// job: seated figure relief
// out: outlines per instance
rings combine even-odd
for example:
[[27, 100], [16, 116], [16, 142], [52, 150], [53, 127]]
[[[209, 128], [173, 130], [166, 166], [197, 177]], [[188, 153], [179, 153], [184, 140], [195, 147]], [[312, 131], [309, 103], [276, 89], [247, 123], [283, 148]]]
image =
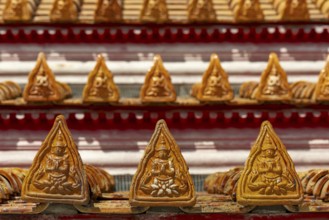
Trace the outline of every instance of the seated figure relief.
[[140, 17], [140, 21], [145, 22], [150, 22], [161, 23], [169, 21], [169, 17], [166, 0], [144, 0], [143, 7], [141, 11]]
[[106, 65], [105, 60], [103, 56], [99, 55], [95, 66], [93, 70], [89, 73], [88, 80], [84, 88], [83, 93], [83, 102], [118, 102], [120, 97], [119, 90], [115, 84], [113, 80], [113, 76], [111, 72]]
[[287, 94], [289, 90], [282, 85], [281, 75], [278, 72], [278, 71], [275, 66], [273, 66], [268, 77], [266, 81], [266, 84], [263, 90], [263, 94], [268, 95], [282, 95]]
[[46, 160], [45, 164], [40, 166], [36, 173], [35, 183], [33, 183], [35, 187], [47, 193], [58, 193], [64, 195], [69, 194], [73, 194], [76, 188], [80, 187], [79, 180], [77, 175], [75, 166], [70, 161], [70, 156], [67, 151], [67, 144], [63, 137], [61, 130], [59, 130], [55, 138], [51, 144], [50, 149], [51, 147], [50, 153], [46, 156]]
[[141, 89], [140, 95], [142, 102], [172, 102], [176, 100], [176, 93], [174, 88], [171, 82], [171, 79], [169, 74], [165, 68], [164, 68], [161, 57], [157, 54], [154, 59], [154, 64], [151, 69], [150, 69], [146, 75], [145, 81]]
[[200, 101], [207, 102], [220, 102], [232, 100], [234, 96], [233, 91], [230, 85], [228, 80], [228, 76], [225, 71], [222, 67], [219, 59], [216, 54], [212, 54], [210, 60], [209, 66], [203, 75], [201, 85], [200, 83], [194, 84], [192, 88], [191, 95], [195, 97]]
[[285, 167], [283, 160], [277, 151], [278, 150], [270, 136], [266, 135], [263, 143], [261, 149], [261, 153], [257, 157], [255, 163], [254, 169], [252, 170], [250, 184], [247, 186], [253, 191], [263, 195], [286, 195], [288, 190], [295, 190], [295, 185], [290, 177], [290, 175], [284, 167]]
[[29, 201], [51, 203], [86, 204], [89, 200], [89, 189], [85, 172], [81, 158], [65, 121], [64, 116], [61, 115], [56, 117], [53, 127], [42, 144], [23, 183], [22, 190], [22, 198]]
[[171, 152], [170, 147], [166, 142], [164, 135], [160, 136], [160, 141], [157, 146], [155, 150], [156, 151], [155, 155], [154, 160], [151, 161], [151, 170], [146, 174], [146, 178], [143, 181], [141, 185], [141, 189], [144, 193], [152, 195], [154, 197], [162, 197], [166, 196], [171, 197], [177, 197], [186, 192], [187, 188], [187, 185], [185, 180], [176, 175], [179, 174], [179, 170], [176, 170], [174, 158], [170, 154]]
[[195, 197], [194, 186], [185, 161], [175, 141], [169, 131], [164, 120], [160, 120], [157, 124], [153, 135], [145, 151], [145, 154], [140, 163], [137, 171], [133, 178], [130, 190], [130, 197], [129, 195], [130, 204], [134, 206], [190, 206], [195, 204]]
[[122, 20], [122, 8], [118, 1], [119, 0], [98, 0], [97, 7], [95, 11], [94, 18], [95, 22], [118, 22]]
[[239, 22], [246, 22], [263, 21], [264, 19], [264, 15], [262, 10], [260, 6], [259, 0], [239, 0], [237, 3], [237, 7], [234, 11], [235, 20]]
[[98, 96], [102, 98], [106, 98], [113, 95], [113, 92], [111, 88], [106, 85], [107, 77], [108, 76], [105, 76], [103, 71], [101, 70], [99, 70], [96, 76], [92, 87], [89, 94], [90, 96], [94, 96], [98, 97]]
[[214, 68], [212, 73], [211, 75], [208, 79], [205, 90], [204, 91], [204, 95], [207, 96], [221, 96], [227, 94], [228, 91], [221, 85], [221, 82], [222, 78], [218, 73], [217, 69]]
[[24, 100], [28, 102], [46, 102], [61, 101], [72, 94], [71, 88], [65, 83], [57, 82], [54, 75], [52, 71], [49, 67], [44, 53], [39, 53], [37, 61], [35, 66], [33, 70], [29, 74], [28, 78], [28, 82], [25, 87], [23, 94]]
[[146, 96], [156, 97], [160, 96], [164, 97], [169, 95], [170, 93], [169, 89], [167, 87], [165, 79], [158, 67], [155, 71], [155, 72], [151, 79], [149, 88], [148, 88], [146, 92]]
[[282, 20], [289, 21], [302, 21], [309, 20], [310, 18], [310, 16], [307, 5], [307, 1], [305, 0], [286, 0], [285, 3], [284, 8], [281, 9], [281, 11], [280, 16]]
[[263, 72], [261, 76], [260, 82], [255, 93], [255, 98], [260, 101], [291, 101], [292, 97], [291, 89], [288, 83], [287, 76], [285, 72], [279, 63], [278, 56], [274, 53], [270, 53], [269, 60], [266, 68]]
[[72, 0], [55, 0], [53, 4], [53, 6], [50, 13], [50, 20], [54, 22], [73, 22], [77, 21], [79, 12], [78, 6], [76, 1]]
[[30, 94], [33, 95], [37, 96], [48, 97], [54, 94], [53, 88], [51, 86], [47, 75], [43, 67], [40, 67], [40, 68], [36, 76], [33, 84], [30, 90]]
[[189, 21], [196, 22], [213, 22], [217, 20], [216, 16], [216, 12], [214, 9], [212, 0], [190, 0], [188, 7], [188, 17]]
[[3, 20], [6, 22], [27, 22], [32, 20], [34, 11], [34, 2], [31, 1], [33, 0], [7, 0], [4, 11], [3, 12]]
[[244, 205], [257, 205], [261, 206], [272, 205], [288, 205], [299, 204], [303, 199], [303, 189], [299, 178], [294, 167], [293, 162], [288, 153], [285, 147], [271, 126], [270, 122], [266, 121], [262, 123], [260, 131], [256, 141], [252, 147], [249, 155], [246, 161], [244, 170], [242, 172], [238, 183], [237, 192], [237, 203]]

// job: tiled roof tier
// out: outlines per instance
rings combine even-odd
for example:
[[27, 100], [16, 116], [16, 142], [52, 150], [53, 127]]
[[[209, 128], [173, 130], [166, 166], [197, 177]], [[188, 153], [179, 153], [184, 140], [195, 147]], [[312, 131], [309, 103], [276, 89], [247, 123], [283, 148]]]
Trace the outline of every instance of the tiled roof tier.
[[[328, 20], [328, 3], [324, 0], [306, 0], [300, 1], [268, 0], [262, 0], [256, 1], [261, 11], [256, 11], [258, 14], [263, 13], [262, 19], [255, 19], [256, 15], [250, 17], [245, 19], [240, 19], [237, 13], [240, 7], [244, 7], [243, 4], [257, 4], [255, 3], [247, 3], [250, 1], [240, 0], [213, 0], [213, 8], [215, 12], [217, 21], [209, 20], [210, 23], [236, 23], [253, 22], [270, 23], [284, 21], [291, 21], [306, 22], [319, 21], [324, 22]], [[77, 20], [73, 19], [64, 20], [58, 20], [51, 18], [50, 14], [53, 13], [53, 8], [57, 1], [53, 0], [28, 0], [29, 4], [28, 8], [31, 12], [31, 19], [25, 19], [25, 22], [39, 23], [39, 24], [56, 22], [73, 23], [84, 23], [88, 24], [95, 23], [94, 15], [99, 1], [92, 0], [76, 1], [71, 0], [75, 8], [73, 13], [77, 13]], [[143, 5], [143, 0], [117, 0], [122, 9], [122, 20], [117, 20], [111, 21], [117, 23], [126, 23], [131, 24], [141, 23], [140, 16]], [[188, 16], [188, 4], [186, 0], [168, 0], [166, 1], [169, 19], [166, 23], [189, 23]], [[303, 6], [309, 15], [306, 17], [301, 17], [297, 14], [291, 13], [287, 15], [283, 15], [286, 8], [294, 8], [290, 11], [296, 10], [295, 11], [301, 10], [300, 5], [305, 4], [305, 6]], [[6, 6], [12, 0], [0, 1], [0, 14], [3, 14]], [[2, 18], [6, 18], [2, 16], [0, 22], [5, 22]], [[17, 23], [17, 19], [13, 21], [6, 21]], [[207, 23], [207, 21], [202, 20], [201, 23]], [[242, 9], [246, 11], [251, 9]], [[251, 14], [255, 12], [252, 10]]]

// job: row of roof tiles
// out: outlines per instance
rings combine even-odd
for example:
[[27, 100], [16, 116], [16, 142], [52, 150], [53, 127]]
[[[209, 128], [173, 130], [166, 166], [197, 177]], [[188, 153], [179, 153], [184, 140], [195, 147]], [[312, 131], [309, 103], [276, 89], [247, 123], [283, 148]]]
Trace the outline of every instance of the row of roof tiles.
[[134, 214], [143, 213], [151, 207], [180, 207], [182, 211], [189, 213], [214, 213], [218, 212], [245, 213], [249, 212], [257, 206], [274, 206], [283, 205], [288, 210], [294, 212], [328, 212], [328, 187], [329, 183], [328, 170], [312, 170], [308, 172], [297, 173], [294, 164], [282, 142], [268, 121], [263, 122], [258, 136], [250, 151], [244, 167], [236, 168], [226, 172], [212, 174], [205, 180], [205, 188], [209, 194], [195, 192], [194, 184], [190, 175], [188, 166], [174, 138], [170, 132], [164, 120], [158, 121], [153, 134], [145, 150], [132, 181], [129, 192], [114, 192], [115, 184], [112, 176], [101, 169], [88, 165], [84, 165], [65, 120], [63, 115], [56, 118], [52, 128], [38, 150], [30, 168], [26, 170], [15, 168], [6, 168], [0, 169], [0, 214], [40, 213], [46, 210], [49, 204], [69, 204], [81, 212], [86, 213], [109, 213]]
[[119, 23], [168, 23], [172, 22], [176, 23], [203, 22], [207, 23], [226, 22], [264, 22], [287, 21], [326, 21], [329, 17], [329, 2], [325, 0], [191, 0], [188, 2], [181, 0], [139, 0], [128, 0], [124, 1], [114, 0], [100, 0], [96, 1], [86, 0], [27, 0], [23, 1], [13, 0], [9, 0], [0, 2], [0, 11], [4, 22], [12, 23], [13, 22], [59, 22], [70, 23], [74, 22], [87, 23], [112, 22]]
[[[212, 54], [209, 64], [203, 75], [201, 83], [195, 83], [192, 87], [191, 94], [195, 99], [194, 103], [197, 104], [196, 100], [201, 103], [228, 103], [232, 102], [245, 103], [255, 103], [272, 102], [291, 103], [305, 102], [311, 104], [325, 102], [329, 102], [329, 62], [327, 62], [324, 68], [320, 73], [317, 84], [305, 81], [300, 81], [290, 84], [288, 82], [287, 74], [281, 66], [276, 53], [270, 53], [269, 60], [267, 66], [261, 75], [260, 82], [245, 82], [240, 86], [239, 97], [235, 95], [232, 87], [229, 82], [228, 75], [221, 65], [219, 58], [216, 54]], [[44, 54], [40, 52], [34, 69], [29, 73], [28, 81], [23, 92], [23, 98], [26, 103], [48, 103], [55, 102], [59, 103], [72, 96], [72, 90], [68, 84], [56, 81], [55, 76], [48, 65]], [[84, 87], [80, 103], [99, 103], [116, 105], [130, 102], [126, 100], [122, 102], [118, 86], [114, 82], [112, 72], [109, 70], [103, 57], [99, 55], [94, 69], [89, 73], [88, 80]], [[145, 81], [140, 90], [140, 101], [144, 104], [172, 104], [177, 102], [177, 94], [169, 73], [166, 69], [160, 55], [154, 56], [154, 63], [145, 76]], [[0, 96], [2, 101], [15, 99], [20, 97], [22, 93], [19, 85], [13, 82], [5, 82], [0, 85]]]

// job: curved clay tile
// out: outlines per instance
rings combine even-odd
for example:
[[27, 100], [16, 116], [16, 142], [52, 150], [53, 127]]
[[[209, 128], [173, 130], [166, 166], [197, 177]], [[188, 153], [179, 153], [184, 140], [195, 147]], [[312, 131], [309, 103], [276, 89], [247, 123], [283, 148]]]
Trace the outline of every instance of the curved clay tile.
[[317, 84], [309, 82], [303, 81], [299, 81], [291, 84], [290, 86], [292, 94], [292, 99], [295, 100], [301, 99], [308, 100], [312, 100], [313, 98], [316, 85]]
[[101, 169], [91, 165], [84, 165], [87, 177], [87, 179], [91, 192], [91, 196], [93, 199], [97, 199], [98, 197], [102, 197], [103, 192], [104, 193], [108, 193], [113, 192], [114, 188], [115, 188], [114, 177], [109, 174], [105, 171]]

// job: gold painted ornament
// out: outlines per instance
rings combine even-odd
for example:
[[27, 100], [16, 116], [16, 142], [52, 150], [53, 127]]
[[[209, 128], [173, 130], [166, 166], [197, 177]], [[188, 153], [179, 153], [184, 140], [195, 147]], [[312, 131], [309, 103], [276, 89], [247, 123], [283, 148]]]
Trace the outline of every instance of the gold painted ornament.
[[52, 10], [51, 8], [50, 15], [50, 20], [53, 22], [76, 22], [78, 19], [79, 14], [80, 0], [55, 0], [53, 3]]
[[36, 64], [34, 68], [30, 73], [28, 77], [28, 82], [24, 89], [23, 96], [24, 100], [28, 102], [50, 102], [61, 101], [68, 96], [70, 96], [72, 92], [70, 88], [67, 84], [63, 83], [57, 82], [54, 75], [52, 71], [49, 67], [47, 63], [46, 58], [44, 53], [39, 53]]
[[263, 72], [256, 92], [255, 97], [258, 101], [290, 101], [292, 97], [290, 87], [288, 83], [287, 76], [285, 72], [279, 63], [279, 59], [275, 53], [271, 53], [269, 56], [269, 60], [266, 68]]
[[84, 204], [89, 203], [89, 189], [85, 170], [80, 156], [71, 134], [66, 124], [64, 116], [61, 115], [56, 117], [53, 127], [42, 144], [34, 159], [31, 167], [27, 175], [24, 180], [22, 190], [22, 199], [29, 201], [51, 203]]
[[216, 12], [214, 8], [213, 1], [211, 0], [190, 0], [188, 6], [188, 20], [191, 22], [214, 22], [217, 20], [216, 16]]
[[196, 97], [199, 101], [208, 102], [220, 102], [232, 100], [234, 96], [233, 91], [228, 81], [228, 77], [225, 71], [222, 67], [219, 59], [216, 54], [212, 54], [211, 59], [209, 65], [207, 69], [204, 73], [202, 79], [202, 83], [193, 85], [192, 90], [192, 96]]
[[98, 0], [94, 16], [94, 21], [97, 22], [118, 22], [122, 21], [122, 8], [118, 0]]
[[306, 21], [310, 19], [310, 15], [308, 10], [307, 1], [305, 0], [284, 0], [281, 8], [279, 8], [280, 19], [286, 21]]
[[182, 155], [178, 146], [170, 132], [164, 120], [160, 120], [157, 124], [154, 132], [148, 145], [145, 150], [145, 154], [140, 162], [136, 173], [133, 178], [130, 190], [129, 201], [132, 206], [173, 206], [177, 207], [182, 206], [192, 206], [196, 203], [195, 191], [191, 176], [190, 176], [187, 165]]
[[36, 6], [34, 0], [7, 0], [5, 6], [2, 17], [4, 21], [9, 23], [12, 22], [28, 22], [32, 20], [34, 14], [34, 10]]
[[169, 17], [166, 0], [144, 0], [143, 5], [140, 16], [140, 21], [143, 22], [162, 23], [164, 23], [169, 21]]
[[236, 21], [239, 22], [260, 22], [264, 20], [264, 15], [262, 9], [261, 9], [259, 0], [233, 0], [231, 1], [232, 3], [230, 4], [234, 4], [238, 5], [234, 8], [234, 16]]
[[89, 73], [88, 80], [84, 88], [83, 93], [83, 102], [100, 103], [104, 103], [118, 102], [120, 97], [119, 90], [115, 84], [113, 80], [113, 76], [111, 72], [106, 65], [105, 60], [103, 56], [99, 55], [95, 66], [93, 70]]
[[153, 65], [146, 75], [145, 80], [140, 92], [140, 97], [142, 102], [147, 103], [157, 103], [174, 102], [176, 99], [176, 92], [174, 87], [171, 81], [171, 78], [168, 72], [165, 68], [162, 60], [160, 55], [155, 55], [154, 59], [154, 63]]
[[266, 121], [262, 123], [260, 131], [256, 141], [252, 147], [249, 155], [246, 161], [244, 170], [243, 170], [238, 183], [237, 194], [237, 203], [244, 205], [270, 206], [273, 205], [297, 205], [301, 203], [303, 199], [303, 189], [299, 178], [295, 170], [293, 162], [288, 153], [285, 147], [271, 126], [270, 122]]

